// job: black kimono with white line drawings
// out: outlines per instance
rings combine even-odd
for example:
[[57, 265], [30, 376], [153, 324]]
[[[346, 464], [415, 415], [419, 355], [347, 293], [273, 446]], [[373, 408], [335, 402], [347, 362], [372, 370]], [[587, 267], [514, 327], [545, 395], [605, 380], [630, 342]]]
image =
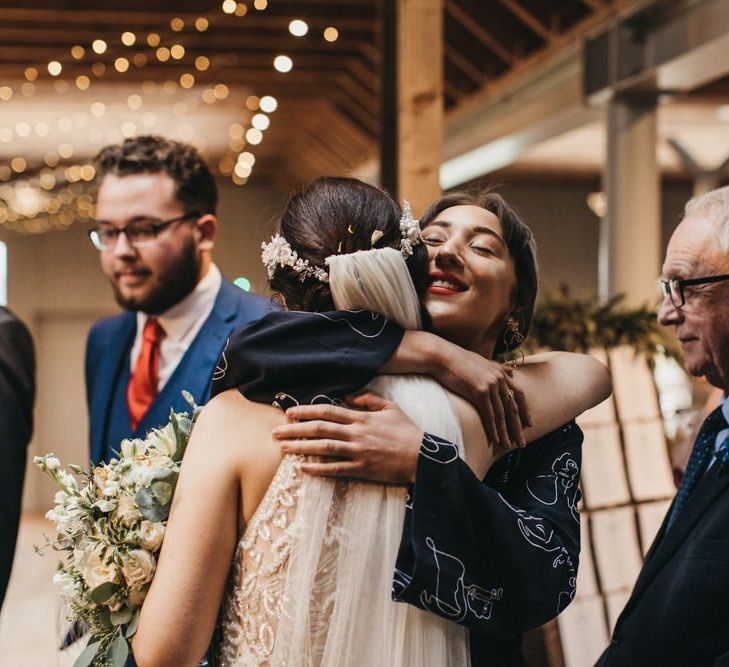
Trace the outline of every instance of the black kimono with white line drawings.
[[[402, 538], [393, 577], [393, 597], [469, 627], [472, 664], [520, 665], [521, 632], [556, 617], [574, 598], [579, 553], [580, 531], [578, 510], [582, 433], [573, 421], [521, 449], [511, 452], [494, 463], [483, 481], [459, 458], [456, 446], [428, 433], [422, 443], [415, 483], [410, 490]], [[393, 354], [404, 333], [397, 325], [368, 311], [326, 313], [275, 312], [233, 333], [212, 386], [212, 395], [234, 387], [251, 400], [281, 404], [335, 402], [365, 386]]]

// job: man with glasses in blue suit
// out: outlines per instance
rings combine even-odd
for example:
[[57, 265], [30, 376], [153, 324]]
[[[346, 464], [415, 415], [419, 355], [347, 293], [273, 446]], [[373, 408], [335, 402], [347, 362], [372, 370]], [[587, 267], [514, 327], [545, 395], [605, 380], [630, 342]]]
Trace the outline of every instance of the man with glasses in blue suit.
[[683, 481], [649, 552], [629, 600], [617, 621], [610, 644], [597, 663], [601, 667], [612, 667], [642, 665], [678, 666], [729, 665], [729, 401], [726, 396], [729, 391], [729, 186], [708, 193], [689, 202], [683, 219], [669, 241], [660, 284], [663, 299], [658, 314], [659, 323], [674, 327], [683, 351], [686, 370], [695, 377], [705, 377], [710, 384], [723, 390], [724, 396], [720, 404], [705, 420], [696, 438]]
[[112, 287], [116, 300], [125, 312], [95, 323], [89, 334], [86, 353], [86, 378], [90, 425], [90, 456], [96, 462], [113, 458], [122, 438], [143, 437], [147, 431], [167, 422], [170, 409], [181, 410], [188, 408], [180, 392], [188, 390], [199, 404], [206, 402], [214, 369], [232, 330], [267, 313], [270, 301], [244, 292], [222, 277], [211, 257], [217, 229], [217, 188], [210, 170], [196, 150], [189, 145], [153, 136], [141, 136], [102, 149], [95, 160], [100, 185], [96, 207], [96, 223], [88, 235], [100, 254], [101, 267]]

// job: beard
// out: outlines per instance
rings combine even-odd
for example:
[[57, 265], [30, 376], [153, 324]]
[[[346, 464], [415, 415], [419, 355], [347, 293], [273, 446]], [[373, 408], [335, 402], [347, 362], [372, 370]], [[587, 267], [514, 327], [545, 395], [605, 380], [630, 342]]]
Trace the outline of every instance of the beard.
[[200, 277], [201, 260], [198, 254], [194, 240], [190, 238], [174, 262], [158, 275], [157, 282], [150, 291], [142, 296], [130, 296], [123, 294], [117, 285], [112, 283], [115, 299], [118, 305], [127, 311], [141, 311], [150, 315], [158, 315], [164, 312], [177, 303], [193, 291]]

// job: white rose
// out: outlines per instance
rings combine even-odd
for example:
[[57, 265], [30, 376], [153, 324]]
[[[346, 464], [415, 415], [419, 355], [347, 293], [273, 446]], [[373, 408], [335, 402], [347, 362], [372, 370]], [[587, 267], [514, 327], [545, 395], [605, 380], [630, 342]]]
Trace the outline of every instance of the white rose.
[[155, 449], [158, 453], [163, 454], [169, 457], [173, 457], [177, 449], [177, 440], [175, 435], [174, 428], [170, 422], [163, 429], [156, 429], [147, 436], [147, 444]]
[[137, 507], [134, 498], [128, 494], [123, 494], [119, 497], [117, 506], [114, 514], [114, 518], [118, 519], [124, 526], [129, 527], [142, 516]]
[[162, 524], [146, 520], [142, 520], [139, 530], [139, 541], [140, 545], [149, 551], [154, 553], [160, 548], [165, 534], [165, 528]]
[[93, 590], [100, 585], [107, 582], [117, 583], [118, 579], [118, 572], [112, 561], [109, 565], [100, 558], [101, 549], [97, 546], [92, 549], [82, 551], [77, 560], [77, 566], [90, 590]]
[[62, 570], [57, 570], [53, 576], [53, 584], [60, 594], [62, 596], [68, 600], [74, 600], [78, 594], [79, 590], [77, 583], [70, 574]]
[[99, 491], [103, 493], [106, 486], [109, 481], [109, 471], [107, 467], [96, 467], [93, 473], [94, 481]]
[[58, 458], [54, 456], [47, 456], [45, 462], [47, 467], [49, 471], [56, 471], [60, 470], [60, 462]]
[[150, 581], [153, 577], [156, 566], [155, 558], [148, 551], [141, 549], [136, 549], [128, 551], [126, 556], [122, 556], [122, 572], [129, 586], [139, 588]]
[[120, 448], [122, 458], [127, 459], [134, 458], [137, 454], [142, 454], [146, 451], [147, 445], [145, 441], [136, 437], [135, 439], [126, 439], [122, 440]]

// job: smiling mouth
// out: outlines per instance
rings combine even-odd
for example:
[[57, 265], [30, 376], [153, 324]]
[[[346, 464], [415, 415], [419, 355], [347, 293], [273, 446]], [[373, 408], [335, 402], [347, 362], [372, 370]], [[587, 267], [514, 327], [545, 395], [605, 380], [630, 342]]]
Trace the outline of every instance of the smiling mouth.
[[430, 275], [430, 283], [428, 288], [428, 292], [436, 294], [447, 294], [447, 295], [464, 292], [467, 288], [453, 276], [439, 273], [434, 273]]

